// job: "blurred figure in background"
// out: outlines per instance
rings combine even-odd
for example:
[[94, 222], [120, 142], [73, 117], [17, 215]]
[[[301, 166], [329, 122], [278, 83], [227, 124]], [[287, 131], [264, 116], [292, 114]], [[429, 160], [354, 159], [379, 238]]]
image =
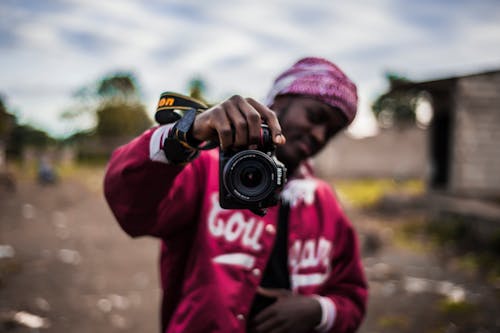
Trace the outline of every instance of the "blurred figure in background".
[[[365, 312], [367, 297], [367, 286], [360, 259], [356, 234], [328, 184], [313, 176], [308, 159], [320, 151], [328, 141], [353, 121], [357, 108], [356, 86], [336, 65], [324, 59], [311, 57], [300, 60], [276, 79], [265, 105], [251, 98], [234, 96], [194, 117], [150, 129], [128, 144], [117, 149], [111, 158], [104, 182], [106, 198], [120, 225], [131, 236], [152, 235], [162, 240], [160, 269], [164, 294], [162, 312], [163, 332], [354, 332], [360, 324]], [[219, 150], [198, 151], [201, 142], [217, 141], [223, 151], [252, 147], [260, 141], [262, 122], [269, 126], [277, 158], [286, 165], [288, 181], [281, 194], [280, 204], [270, 208], [264, 217], [245, 209], [221, 209], [219, 202]]]
[[48, 185], [55, 184], [57, 181], [57, 175], [52, 163], [49, 157], [47, 156], [42, 156], [39, 163], [38, 170], [38, 180], [39, 184], [44, 185]]

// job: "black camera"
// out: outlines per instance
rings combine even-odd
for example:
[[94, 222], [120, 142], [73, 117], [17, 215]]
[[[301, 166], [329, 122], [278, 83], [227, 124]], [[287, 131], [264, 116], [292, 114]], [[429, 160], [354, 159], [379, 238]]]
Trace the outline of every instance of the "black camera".
[[238, 209], [249, 209], [253, 212], [263, 216], [266, 212], [265, 208], [276, 205], [279, 199], [279, 194], [286, 181], [286, 168], [275, 156], [274, 152], [275, 150], [270, 131], [267, 125], [263, 124], [261, 127], [261, 139], [257, 149], [252, 149], [236, 151], [221, 151], [219, 163], [219, 197], [221, 208]]

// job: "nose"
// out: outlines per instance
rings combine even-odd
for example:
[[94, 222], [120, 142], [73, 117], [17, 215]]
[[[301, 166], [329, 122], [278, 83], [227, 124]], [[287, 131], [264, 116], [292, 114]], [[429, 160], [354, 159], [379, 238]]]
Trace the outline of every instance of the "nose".
[[327, 131], [326, 126], [320, 125], [315, 125], [311, 130], [311, 136], [313, 137], [317, 144], [321, 146], [325, 144], [327, 139]]

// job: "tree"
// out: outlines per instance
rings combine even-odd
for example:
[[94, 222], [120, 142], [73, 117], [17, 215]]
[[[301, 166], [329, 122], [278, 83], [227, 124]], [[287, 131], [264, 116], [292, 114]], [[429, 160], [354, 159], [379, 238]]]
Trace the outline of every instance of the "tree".
[[15, 157], [20, 157], [23, 149], [27, 146], [42, 148], [56, 143], [56, 140], [43, 131], [35, 128], [30, 125], [24, 125], [18, 124], [17, 118], [13, 115], [9, 113], [1, 95], [0, 97], [0, 141], [5, 142], [7, 155]]
[[96, 111], [97, 119], [97, 125], [95, 131], [96, 135], [102, 138], [127, 137], [135, 136], [142, 132], [146, 129], [151, 126], [151, 120], [147, 117], [144, 106], [139, 103], [114, 101], [110, 101], [100, 105]]
[[416, 108], [418, 100], [418, 92], [413, 90], [397, 90], [398, 87], [412, 82], [404, 77], [403, 77], [393, 73], [386, 73], [386, 78], [389, 83], [389, 92], [379, 96], [372, 106], [372, 109], [380, 125], [385, 128], [394, 126], [411, 125], [415, 124], [416, 118]]
[[35, 128], [29, 125], [16, 125], [12, 130], [9, 136], [7, 148], [7, 154], [12, 156], [19, 157], [21, 156], [23, 150], [26, 146], [30, 146], [40, 148], [44, 148], [48, 146], [56, 144], [56, 140], [43, 131]]
[[94, 118], [95, 124], [92, 135], [103, 138], [118, 137], [130, 137], [138, 134], [151, 126], [152, 122], [148, 116], [144, 106], [140, 101], [140, 96], [135, 76], [131, 73], [125, 72], [118, 72], [101, 78], [96, 84], [89, 86], [85, 86], [76, 91], [74, 95], [78, 102], [72, 109], [63, 113], [62, 117], [66, 119], [74, 119], [84, 115], [90, 115]]
[[0, 141], [6, 141], [10, 133], [16, 122], [14, 116], [9, 113], [1, 95], [0, 96]]
[[204, 80], [200, 77], [194, 77], [194, 78], [190, 80], [188, 84], [189, 94], [192, 97], [200, 101], [205, 102], [206, 102], [204, 95], [205, 95], [206, 91], [206, 85]]
[[139, 94], [134, 75], [129, 73], [119, 73], [104, 78], [100, 81], [97, 92], [101, 98], [101, 102], [96, 111], [97, 119], [96, 133], [99, 137], [108, 138], [106, 137], [135, 136], [151, 126], [152, 123], [146, 112], [145, 107], [140, 103]]

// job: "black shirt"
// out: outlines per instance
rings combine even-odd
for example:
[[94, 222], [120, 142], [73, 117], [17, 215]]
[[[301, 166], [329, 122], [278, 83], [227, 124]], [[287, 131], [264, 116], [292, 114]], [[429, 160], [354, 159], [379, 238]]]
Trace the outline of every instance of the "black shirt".
[[[273, 249], [263, 275], [260, 286], [264, 288], [281, 289], [290, 289], [290, 280], [288, 268], [288, 225], [289, 205], [286, 203], [282, 203], [279, 209], [277, 231], [276, 237]], [[276, 301], [276, 299], [263, 296], [259, 294], [256, 294], [251, 307], [249, 318], [252, 318], [262, 310]]]

